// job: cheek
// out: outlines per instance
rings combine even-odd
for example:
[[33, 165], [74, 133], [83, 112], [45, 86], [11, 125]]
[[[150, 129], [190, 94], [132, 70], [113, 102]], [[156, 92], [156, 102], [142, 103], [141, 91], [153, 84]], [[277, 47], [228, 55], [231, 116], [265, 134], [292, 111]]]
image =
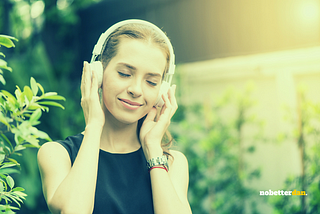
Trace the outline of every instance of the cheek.
[[103, 99], [106, 106], [107, 106], [108, 102], [109, 104], [119, 92], [121, 87], [120, 88], [120, 84], [116, 81], [115, 82], [115, 78], [109, 75], [105, 74], [104, 73], [103, 82], [103, 87], [102, 85], [103, 92]]
[[124, 88], [124, 85], [122, 81], [119, 81], [119, 79], [116, 75], [109, 72], [110, 73], [105, 73], [103, 79], [103, 90], [106, 92], [116, 91]]
[[148, 103], [148, 104], [153, 106], [157, 100], [160, 89], [160, 86], [159, 86], [155, 88], [151, 88], [148, 86], [146, 86], [144, 91], [143, 92], [144, 98]]

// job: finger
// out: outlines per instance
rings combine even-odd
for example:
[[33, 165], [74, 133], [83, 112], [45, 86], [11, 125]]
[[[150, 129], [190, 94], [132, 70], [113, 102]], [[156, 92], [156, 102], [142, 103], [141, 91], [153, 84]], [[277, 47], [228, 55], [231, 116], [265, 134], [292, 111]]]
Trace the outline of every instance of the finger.
[[162, 94], [163, 101], [164, 99], [164, 104], [161, 110], [160, 116], [159, 119], [160, 120], [162, 116], [163, 120], [170, 120], [171, 114], [170, 115], [172, 108], [171, 104], [167, 96], [163, 95]]
[[160, 114], [161, 116], [163, 114], [167, 106], [165, 105], [165, 101], [163, 97], [165, 97], [167, 96], [162, 94], [161, 96], [164, 102], [163, 106], [161, 107]]
[[88, 92], [89, 92], [90, 88], [91, 90], [92, 80], [92, 73], [90, 65], [87, 61], [86, 64], [85, 77], [86, 85], [86, 89], [89, 89]]
[[170, 111], [169, 109], [165, 109], [163, 113], [160, 116], [156, 124], [156, 125], [159, 129], [160, 130], [166, 131], [164, 130], [167, 129], [170, 123], [170, 119], [171, 119], [170, 115]]
[[90, 66], [88, 62], [84, 62], [84, 67], [81, 86], [82, 93], [82, 97], [86, 97], [90, 95], [91, 83], [91, 77]]
[[169, 88], [168, 93], [168, 99], [170, 100], [171, 104], [174, 104], [175, 100], [176, 101], [175, 97], [176, 85], [173, 85]]
[[91, 92], [96, 93], [98, 92], [98, 80], [97, 75], [95, 71], [92, 71], [92, 81]]
[[154, 106], [147, 115], [146, 120], [145, 118], [145, 122], [154, 121], [155, 118], [157, 113], [157, 110]]
[[81, 79], [81, 85], [80, 90], [81, 88], [81, 92], [82, 96], [84, 92], [84, 88], [85, 82], [84, 84], [85, 79], [84, 81], [85, 77], [84, 79], [85, 66], [86, 66], [85, 62], [86, 64], [85, 60], [83, 63], [83, 67]]
[[173, 110], [172, 114], [174, 114], [175, 110], [176, 111], [178, 107], [177, 101], [175, 96], [176, 86], [177, 85], [172, 85], [168, 92], [168, 96], [171, 104], [172, 106], [172, 110]]

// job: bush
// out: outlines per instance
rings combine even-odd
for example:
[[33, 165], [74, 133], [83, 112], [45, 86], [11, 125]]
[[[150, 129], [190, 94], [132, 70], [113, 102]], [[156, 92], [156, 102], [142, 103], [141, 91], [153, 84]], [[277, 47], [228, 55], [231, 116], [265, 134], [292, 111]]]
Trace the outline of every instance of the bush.
[[[17, 156], [22, 156], [21, 151], [27, 148], [39, 148], [39, 140], [43, 139], [51, 142], [49, 135], [35, 127], [40, 124], [39, 118], [40, 119], [43, 111], [49, 111], [49, 106], [55, 106], [64, 109], [62, 105], [55, 101], [64, 100], [66, 99], [55, 92], [49, 92], [45, 93], [43, 88], [32, 76], [30, 79], [30, 86], [24, 86], [22, 91], [17, 85], [14, 95], [5, 90], [0, 90], [0, 175], [0, 211], [3, 213], [14, 213], [13, 210], [19, 210], [23, 201], [27, 195], [24, 192], [24, 188], [20, 187], [15, 187], [15, 180], [11, 175], [15, 173], [19, 173], [21, 169], [20, 165], [16, 159]], [[10, 48], [14, 46], [13, 40], [17, 40], [11, 36], [0, 35], [0, 45]], [[0, 58], [0, 81], [4, 86], [6, 82], [3, 76], [3, 71], [6, 70], [12, 72], [12, 68], [8, 67], [6, 61]], [[5, 55], [0, 51], [0, 56], [5, 57]]]

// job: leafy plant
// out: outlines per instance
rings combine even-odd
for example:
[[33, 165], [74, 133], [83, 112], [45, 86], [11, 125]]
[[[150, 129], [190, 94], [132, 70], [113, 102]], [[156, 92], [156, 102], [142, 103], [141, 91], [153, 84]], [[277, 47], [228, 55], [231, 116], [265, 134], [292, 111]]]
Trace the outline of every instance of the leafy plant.
[[206, 103], [187, 107], [186, 119], [176, 124], [172, 131], [180, 145], [182, 145], [181, 149], [188, 158], [189, 162], [190, 185], [189, 192], [189, 200], [192, 208], [195, 213], [203, 214], [214, 213], [258, 213], [256, 197], [258, 191], [250, 187], [249, 183], [260, 177], [260, 168], [252, 169], [245, 159], [246, 156], [252, 154], [255, 150], [255, 144], [263, 139], [261, 131], [262, 125], [250, 112], [255, 102], [250, 97], [252, 87], [249, 84], [247, 88], [244, 92], [237, 92], [233, 90], [228, 91], [215, 103]]
[[283, 189], [288, 190], [294, 190], [294, 189], [307, 192], [307, 196], [277, 197], [270, 199], [270, 203], [275, 207], [275, 213], [280, 214], [290, 213], [297, 214], [305, 214], [320, 213], [320, 157], [319, 159], [320, 145], [319, 143], [320, 139], [320, 104], [312, 102], [306, 98], [306, 89], [301, 86], [298, 90], [298, 106], [297, 110], [298, 120], [293, 122], [298, 126], [293, 132], [293, 134], [288, 135], [291, 141], [296, 142], [299, 150], [299, 159], [301, 163], [301, 174], [297, 176], [290, 175], [286, 180]]
[[[42, 139], [49, 141], [51, 141], [50, 137], [44, 132], [34, 127], [41, 123], [39, 120], [42, 114], [42, 111], [49, 111], [49, 106], [55, 106], [64, 109], [62, 105], [55, 101], [64, 100], [66, 99], [55, 92], [49, 92], [45, 93], [43, 88], [32, 76], [30, 79], [30, 87], [25, 85], [22, 91], [17, 85], [14, 95], [5, 90], [0, 90], [0, 120], [1, 124], [0, 129], [0, 209], [1, 213], [13, 213], [13, 210], [19, 210], [23, 201], [27, 195], [24, 192], [24, 188], [20, 187], [15, 187], [15, 182], [11, 174], [18, 173], [21, 171], [20, 163], [14, 158], [22, 155], [22, 151], [27, 148], [39, 148], [39, 140]], [[14, 47], [12, 40], [16, 40], [15, 38], [8, 36], [0, 35], [0, 44], [8, 48]], [[2, 84], [5, 84], [5, 80], [3, 77], [3, 70], [13, 71], [2, 58], [0, 61], [0, 80]], [[5, 57], [4, 53], [0, 53], [1, 56]]]

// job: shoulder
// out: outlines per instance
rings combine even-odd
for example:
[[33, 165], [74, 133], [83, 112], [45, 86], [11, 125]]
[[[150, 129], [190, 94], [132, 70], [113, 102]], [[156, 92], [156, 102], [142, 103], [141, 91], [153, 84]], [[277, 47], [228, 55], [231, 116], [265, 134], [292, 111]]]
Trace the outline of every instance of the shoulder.
[[172, 165], [188, 165], [188, 162], [186, 157], [182, 152], [175, 150], [171, 150], [169, 151], [172, 156], [172, 157], [169, 158], [169, 164]]
[[83, 134], [80, 134], [79, 132], [79, 134], [71, 136], [69, 136], [63, 140], [59, 140], [52, 142], [44, 143], [46, 144], [42, 145], [39, 152], [42, 153], [42, 150], [44, 150], [44, 152], [48, 151], [48, 152], [52, 151], [52, 153], [58, 153], [58, 155], [63, 154], [67, 154], [68, 158], [69, 159], [70, 159], [72, 164], [73, 164], [75, 160], [82, 143], [83, 138]]
[[169, 158], [169, 171], [171, 175], [180, 177], [180, 176], [188, 178], [188, 162], [186, 157], [182, 152], [175, 150], [170, 150], [170, 153], [172, 157]]
[[169, 150], [171, 155], [175, 158], [178, 158], [179, 160], [183, 160], [187, 161], [187, 159], [185, 155], [181, 152], [176, 150]]
[[69, 155], [66, 149], [60, 144], [56, 142], [47, 142], [41, 146], [38, 152], [37, 156], [39, 164], [40, 164], [46, 160], [54, 159], [67, 160], [69, 159]]

